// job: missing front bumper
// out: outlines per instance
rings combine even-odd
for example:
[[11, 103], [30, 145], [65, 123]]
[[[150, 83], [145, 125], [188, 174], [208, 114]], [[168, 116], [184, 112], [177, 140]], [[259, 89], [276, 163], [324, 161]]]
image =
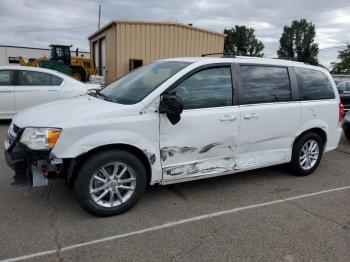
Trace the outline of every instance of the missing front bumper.
[[33, 187], [47, 186], [48, 184], [48, 177], [43, 174], [42, 170], [46, 168], [47, 164], [47, 161], [43, 160], [38, 160], [36, 164], [31, 166], [31, 178], [32, 183], [31, 183]]
[[26, 183], [34, 187], [44, 186], [48, 185], [48, 178], [56, 178], [60, 176], [62, 170], [63, 164], [63, 160], [55, 158], [53, 159], [49, 158], [50, 151], [37, 151], [31, 150], [18, 142], [14, 142], [16, 143], [12, 146], [11, 150], [5, 150], [5, 156], [6, 162], [10, 168], [12, 168], [15, 172], [14, 180], [13, 185], [22, 185]]

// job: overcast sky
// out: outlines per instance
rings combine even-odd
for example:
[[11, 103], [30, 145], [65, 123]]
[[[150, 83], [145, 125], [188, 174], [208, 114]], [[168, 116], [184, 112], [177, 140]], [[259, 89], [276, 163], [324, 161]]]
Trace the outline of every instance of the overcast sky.
[[350, 0], [344, 0], [263, 0], [217, 0], [213, 1], [205, 0], [110, 0], [103, 1], [84, 0], [41, 0], [0, 0], [0, 45], [14, 45], [38, 47], [47, 47], [51, 43], [73, 44], [74, 48], [89, 51], [87, 37], [97, 29], [98, 13], [98, 5], [102, 4], [101, 26], [114, 19], [125, 19], [171, 21], [186, 23], [192, 23], [196, 26], [220, 32], [237, 24], [250, 26], [256, 29], [256, 34], [265, 45], [264, 53], [269, 57], [275, 57], [283, 27], [294, 19], [306, 18], [317, 26], [317, 40], [320, 48], [319, 61], [328, 67], [330, 62], [335, 60], [340, 46], [344, 46], [346, 42], [350, 42]]

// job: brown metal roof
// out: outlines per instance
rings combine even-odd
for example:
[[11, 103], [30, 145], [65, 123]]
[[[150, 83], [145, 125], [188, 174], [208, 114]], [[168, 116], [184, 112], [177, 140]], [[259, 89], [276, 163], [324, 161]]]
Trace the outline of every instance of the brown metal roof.
[[194, 30], [208, 33], [218, 35], [225, 37], [226, 37], [226, 34], [221, 33], [204, 29], [187, 25], [185, 24], [173, 22], [169, 22], [163, 21], [165, 22], [155, 21], [148, 21], [128, 20], [112, 20], [112, 21], [108, 23], [104, 26], [89, 36], [88, 35], [88, 39], [90, 39], [114, 25], [119, 24], [141, 24], [160, 25], [164, 25], [181, 27]]

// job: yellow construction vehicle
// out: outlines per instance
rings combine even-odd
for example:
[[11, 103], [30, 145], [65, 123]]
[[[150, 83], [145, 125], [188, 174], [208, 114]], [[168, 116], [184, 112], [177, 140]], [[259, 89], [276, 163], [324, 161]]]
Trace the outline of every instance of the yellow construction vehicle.
[[30, 59], [26, 63], [23, 58], [24, 57], [19, 56], [19, 63], [24, 66], [42, 67], [55, 70], [72, 76], [78, 80], [85, 82], [89, 79], [90, 75], [97, 74], [97, 70], [94, 65], [90, 58], [80, 57], [78, 55], [78, 49], [76, 49], [76, 56], [72, 57], [70, 49], [73, 46], [61, 45], [50, 45], [50, 58], [44, 57], [37, 59]]

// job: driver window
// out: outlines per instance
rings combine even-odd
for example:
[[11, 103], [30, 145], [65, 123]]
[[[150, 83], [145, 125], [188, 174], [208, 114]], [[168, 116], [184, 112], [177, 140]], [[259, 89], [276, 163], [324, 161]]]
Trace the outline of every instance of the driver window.
[[232, 91], [231, 70], [229, 66], [219, 67], [209, 68], [198, 72], [194, 74], [187, 78], [183, 81], [173, 90], [183, 101], [184, 105], [184, 109], [190, 109], [207, 108], [228, 106], [232, 106]]

